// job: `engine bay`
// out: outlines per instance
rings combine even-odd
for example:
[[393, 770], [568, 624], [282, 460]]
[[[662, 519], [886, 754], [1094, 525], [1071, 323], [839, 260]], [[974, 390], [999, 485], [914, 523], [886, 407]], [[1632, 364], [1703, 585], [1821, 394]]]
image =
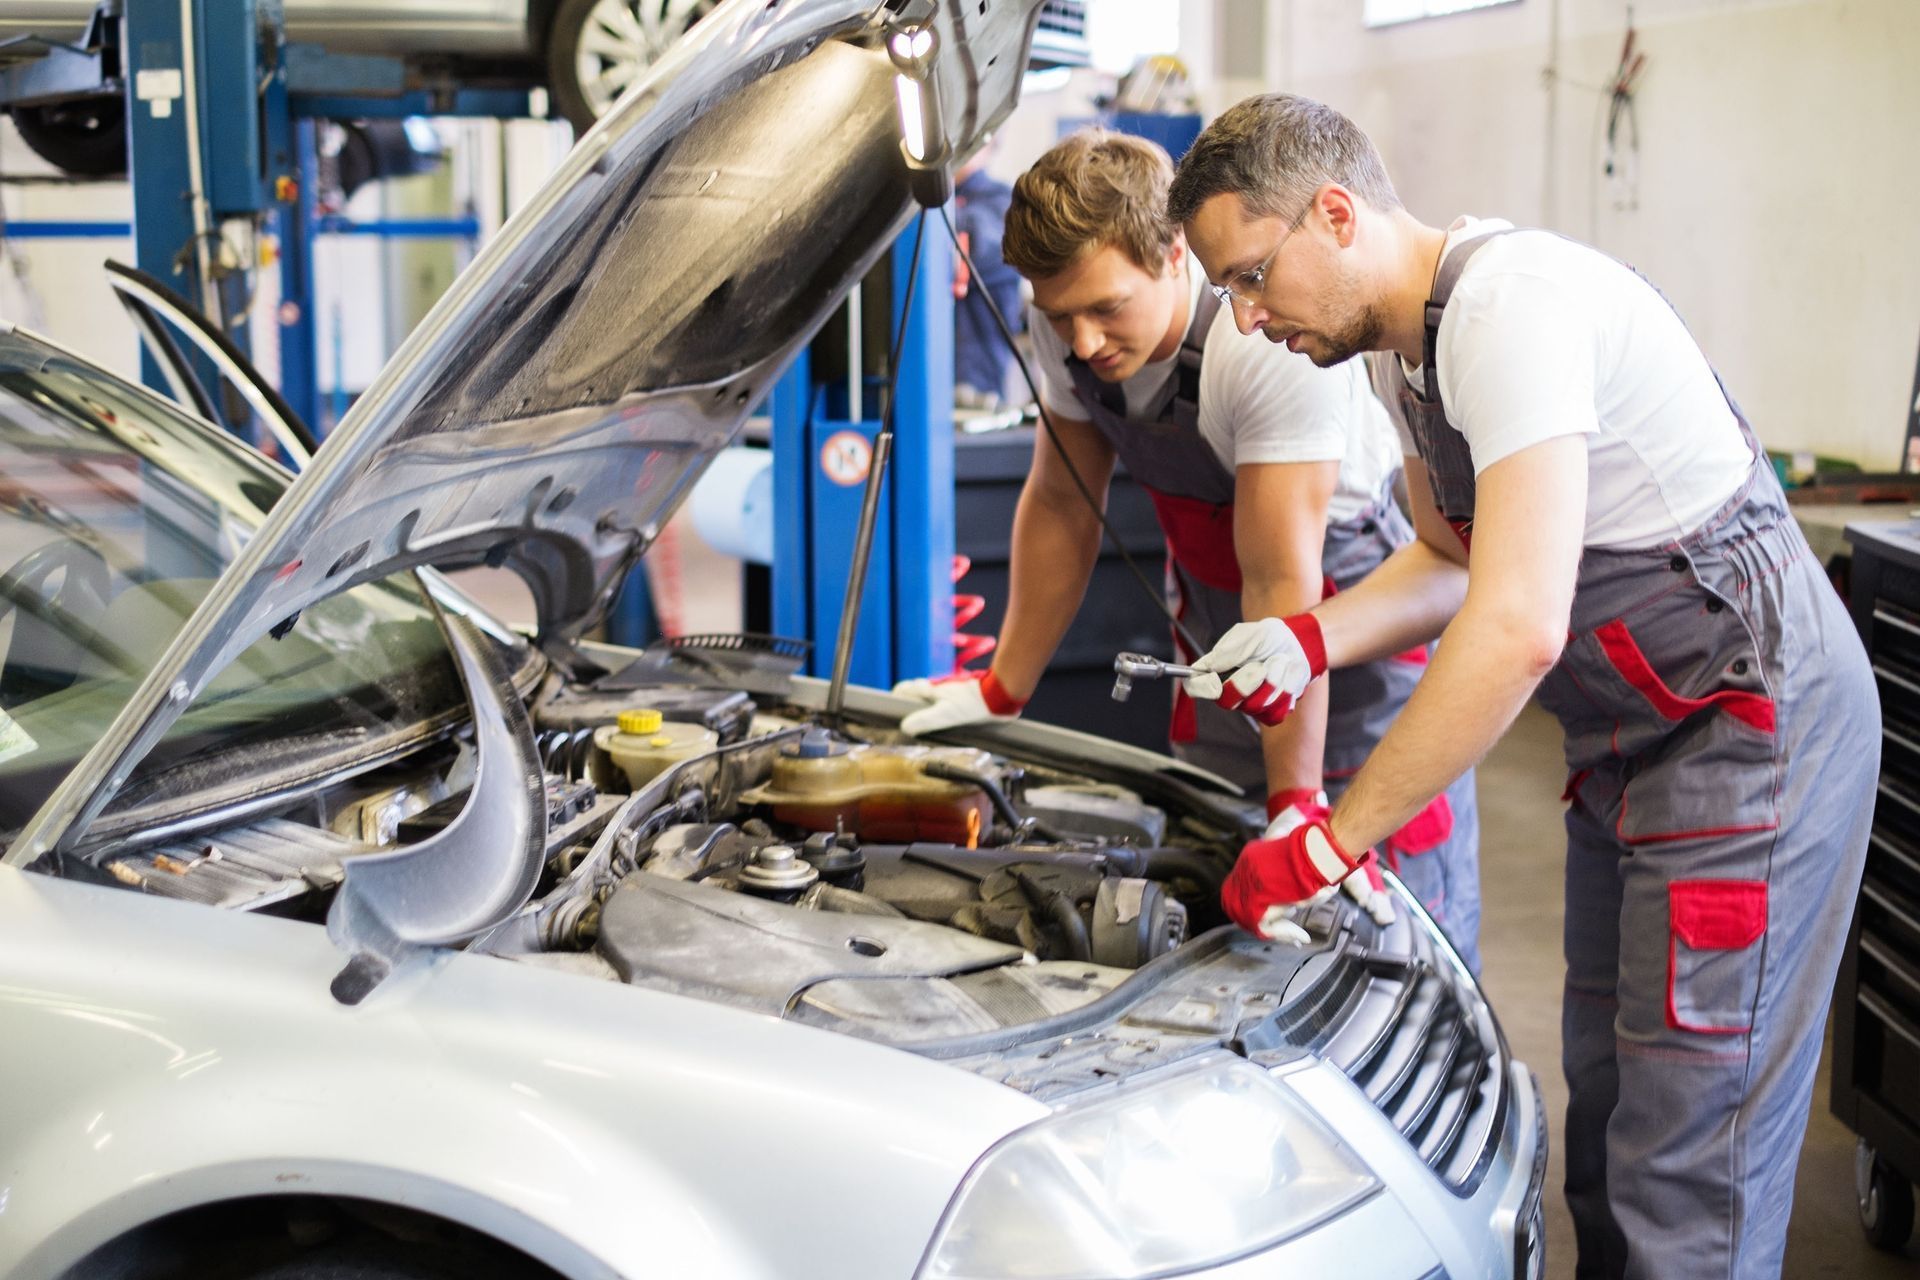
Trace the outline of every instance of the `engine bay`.
[[[677, 661], [586, 683], [551, 674], [527, 707], [546, 797], [546, 861], [531, 902], [466, 949], [704, 998], [892, 1042], [934, 1039], [1022, 1025], [1085, 1006], [1221, 920], [1218, 887], [1256, 816], [1235, 803], [1183, 804], [1192, 788], [1139, 771], [1117, 780], [1110, 769], [906, 739], [884, 716], [828, 717], [790, 697], [794, 683], [751, 662], [688, 676]], [[401, 850], [443, 829], [465, 809], [475, 775], [472, 746], [458, 737], [305, 797], [277, 812], [180, 838], [103, 851], [92, 860], [109, 883], [213, 906], [322, 919], [352, 859]]]

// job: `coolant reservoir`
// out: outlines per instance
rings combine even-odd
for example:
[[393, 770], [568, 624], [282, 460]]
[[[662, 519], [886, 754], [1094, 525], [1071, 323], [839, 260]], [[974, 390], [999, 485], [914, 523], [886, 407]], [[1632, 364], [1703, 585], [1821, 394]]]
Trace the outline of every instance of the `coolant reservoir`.
[[630, 709], [619, 713], [616, 724], [600, 726], [594, 733], [594, 744], [605, 752], [626, 776], [632, 789], [637, 790], [669, 767], [689, 758], [714, 750], [718, 745], [718, 734], [702, 725], [666, 721], [657, 709]]
[[771, 805], [775, 819], [814, 831], [845, 830], [868, 840], [909, 842], [920, 840], [974, 846], [992, 814], [986, 795], [975, 785], [928, 773], [929, 766], [990, 777], [992, 758], [979, 750], [922, 746], [848, 745], [815, 730], [776, 757], [769, 783], [742, 794], [743, 803]]

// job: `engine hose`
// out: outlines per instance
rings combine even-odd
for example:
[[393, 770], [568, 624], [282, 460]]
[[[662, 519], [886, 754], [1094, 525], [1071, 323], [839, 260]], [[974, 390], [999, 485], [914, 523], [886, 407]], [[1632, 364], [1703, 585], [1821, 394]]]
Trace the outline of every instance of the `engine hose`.
[[1226, 876], [1215, 861], [1200, 854], [1181, 849], [1155, 849], [1146, 852], [1143, 871], [1147, 878], [1164, 881], [1172, 876], [1181, 875], [1210, 891], [1218, 890]]
[[1092, 961], [1092, 946], [1087, 927], [1071, 897], [1062, 891], [1050, 889], [1037, 883], [1029, 874], [1016, 868], [1009, 868], [1011, 875], [1029, 897], [1044, 909], [1059, 927], [1065, 936], [1071, 959], [1078, 961]]
[[995, 810], [1017, 835], [1023, 828], [1045, 840], [1058, 843], [1070, 843], [1069, 839], [1040, 820], [1020, 814], [997, 781], [989, 776], [945, 761], [931, 760], [923, 764], [922, 772], [928, 776], [976, 787], [985, 793]]

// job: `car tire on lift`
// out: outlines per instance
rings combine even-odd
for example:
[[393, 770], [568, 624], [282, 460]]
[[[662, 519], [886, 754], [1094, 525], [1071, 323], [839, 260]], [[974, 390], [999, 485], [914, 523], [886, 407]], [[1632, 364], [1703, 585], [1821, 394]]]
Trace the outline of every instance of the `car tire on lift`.
[[118, 95], [85, 98], [50, 104], [12, 107], [8, 110], [21, 137], [34, 152], [67, 174], [86, 177], [105, 177], [125, 173], [127, 166], [126, 106]]
[[1856, 1193], [1861, 1224], [1868, 1241], [1876, 1248], [1892, 1252], [1903, 1251], [1911, 1236], [1914, 1222], [1914, 1198], [1912, 1182], [1887, 1165], [1863, 1139], [1857, 1143], [1855, 1162]]
[[[581, 81], [579, 62], [580, 47], [590, 25], [597, 21], [594, 11], [609, 0], [560, 0], [546, 43], [548, 81], [554, 109], [573, 124], [577, 134], [586, 132], [609, 103], [596, 103]], [[631, 12], [644, 7], [657, 11], [675, 39], [713, 8], [718, 0], [610, 0]]]

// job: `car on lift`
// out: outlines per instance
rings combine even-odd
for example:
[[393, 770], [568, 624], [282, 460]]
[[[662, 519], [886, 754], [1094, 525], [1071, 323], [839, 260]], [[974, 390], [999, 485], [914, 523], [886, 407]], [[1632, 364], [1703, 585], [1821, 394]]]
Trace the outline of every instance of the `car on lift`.
[[[898, 732], [911, 701], [802, 676], [792, 643], [748, 636], [685, 637], [637, 652], [589, 640], [619, 585], [776, 377], [1016, 100], [1037, 15], [1035, 0], [944, 6], [864, 0], [727, 0], [623, 99], [457, 282], [297, 476], [198, 416], [24, 330], [0, 333], [0, 1158], [0, 1278], [440, 1280], [455, 1276], [1254, 1277], [1333, 1273], [1363, 1256], [1378, 1276], [1537, 1276], [1545, 1141], [1537, 1090], [1472, 976], [1409, 895], [1385, 925], [1336, 896], [1306, 915], [1307, 943], [1258, 940], [1221, 919], [1217, 886], [1262, 815], [1226, 782], [1157, 754], [1038, 723], [978, 726], [926, 744]], [[165, 294], [129, 273], [117, 280], [184, 403], [217, 414], [227, 394], [199, 386]], [[438, 574], [483, 564], [519, 575], [538, 619], [527, 635], [500, 625]], [[262, 416], [285, 414], [228, 347], [202, 350]], [[299, 460], [307, 439], [287, 422], [280, 447]]]
[[[285, 40], [343, 53], [398, 55], [406, 59], [415, 87], [446, 88], [459, 84], [509, 86], [542, 85], [551, 93], [553, 109], [582, 132], [607, 111], [619, 94], [715, 6], [717, 0], [283, 0]], [[42, 158], [69, 173], [98, 176], [121, 173], [126, 167], [125, 101], [116, 91], [13, 104], [8, 110], [23, 139]], [[116, 43], [117, 4], [96, 6], [96, 0], [12, 0], [0, 8], [0, 42], [52, 41], [92, 49]], [[1035, 70], [1086, 65], [1085, 0], [1046, 0], [1031, 56]]]

